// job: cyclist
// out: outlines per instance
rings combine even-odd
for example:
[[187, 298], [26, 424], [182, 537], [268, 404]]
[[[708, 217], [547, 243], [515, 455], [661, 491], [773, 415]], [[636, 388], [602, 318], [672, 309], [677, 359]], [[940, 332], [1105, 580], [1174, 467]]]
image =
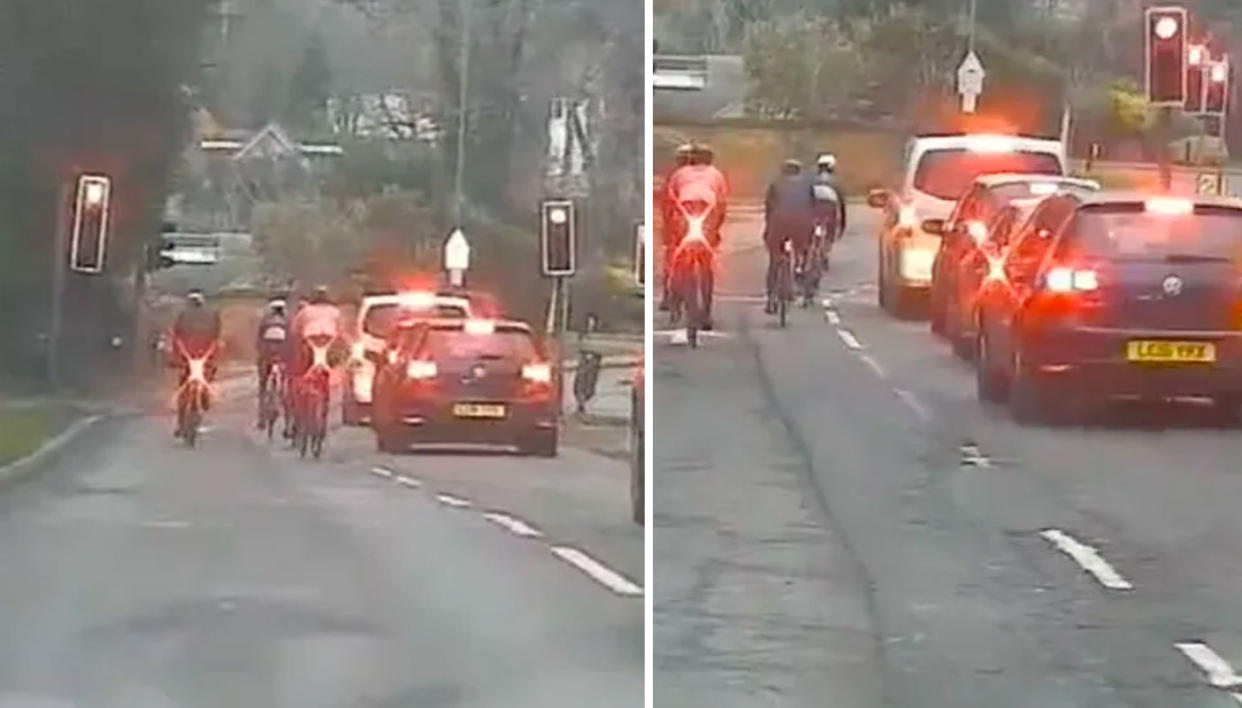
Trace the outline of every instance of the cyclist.
[[[697, 202], [707, 204], [708, 211], [703, 227], [706, 238], [713, 251], [718, 249], [722, 238], [721, 230], [727, 214], [728, 186], [724, 176], [714, 164], [714, 153], [708, 145], [696, 144], [692, 150], [689, 164], [678, 169], [670, 178], [666, 193], [670, 211], [674, 212], [672, 238], [666, 238], [665, 249], [665, 276], [664, 291], [667, 299], [672, 268], [672, 257], [685, 234], [687, 224], [680, 210], [684, 205]], [[712, 329], [712, 302], [710, 286], [707, 295], [704, 329]]]
[[680, 169], [690, 165], [695, 146], [691, 143], [683, 143], [676, 148], [673, 167], [663, 180], [662, 190], [658, 199], [661, 212], [663, 251], [664, 255], [663, 296], [659, 307], [663, 311], [669, 310], [669, 267], [671, 256], [680, 242], [682, 235], [680, 231], [680, 216], [670, 190], [674, 177]]
[[[222, 327], [219, 313], [206, 306], [204, 294], [198, 288], [188, 292], [186, 305], [179, 313], [172, 328], [171, 336], [173, 344], [169, 355], [174, 357], [173, 364], [178, 370], [178, 390], [185, 386], [190, 373], [190, 359], [206, 358], [204, 373], [208, 382], [214, 381], [217, 369], [217, 353], [214, 349], [220, 340]], [[205, 411], [210, 409], [210, 395], [205, 395], [202, 403]]]
[[[313, 292], [307, 304], [295, 315], [292, 325], [292, 356], [289, 361], [289, 377], [296, 385], [314, 364], [312, 342], [322, 342], [324, 346], [339, 342], [341, 333], [341, 317], [338, 308], [331, 302], [326, 286], [317, 286]], [[324, 395], [328, 394], [328, 381], [325, 377], [316, 383], [322, 386]]]
[[256, 336], [256, 361], [259, 385], [258, 412], [256, 427], [261, 428], [263, 424], [262, 416], [269, 375], [273, 366], [284, 359], [286, 347], [288, 324], [285, 299], [277, 296], [269, 302], [265, 313], [258, 326]]
[[802, 173], [802, 165], [797, 159], [788, 159], [783, 163], [780, 176], [768, 187], [765, 199], [765, 226], [764, 239], [769, 255], [769, 264], [766, 281], [766, 298], [765, 313], [770, 314], [777, 312], [777, 279], [786, 241], [792, 242], [795, 254], [803, 254], [810, 244], [814, 225], [814, 196], [811, 180]]
[[830, 241], [836, 241], [846, 230], [846, 198], [836, 175], [837, 158], [832, 153], [822, 153], [817, 158], [817, 167], [814, 179], [814, 189], [817, 223], [824, 223], [829, 226], [828, 230]]

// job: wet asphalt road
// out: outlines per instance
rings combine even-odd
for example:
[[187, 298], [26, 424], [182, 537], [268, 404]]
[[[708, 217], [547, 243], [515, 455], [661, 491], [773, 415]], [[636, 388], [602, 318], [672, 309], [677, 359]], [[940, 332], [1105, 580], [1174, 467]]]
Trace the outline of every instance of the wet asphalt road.
[[212, 412], [198, 450], [175, 445], [165, 418], [133, 417], [100, 424], [70, 445], [39, 474], [0, 490], [0, 706], [188, 707], [193, 706], [641, 706], [643, 686], [642, 530], [628, 520], [628, 469], [620, 463], [567, 447], [556, 460], [484, 455], [378, 455], [365, 429], [335, 430], [323, 461], [299, 461], [281, 444], [259, 439], [249, 428], [251, 401], [235, 400]]
[[654, 357], [654, 489], [655, 693], [658, 706], [1015, 707], [1216, 707], [1242, 704], [1242, 588], [1242, 431], [1214, 427], [1193, 409], [1122, 408], [1080, 427], [1021, 427], [1004, 410], [976, 402], [972, 370], [919, 322], [895, 322], [875, 305], [875, 215], [858, 206], [827, 281], [831, 304], [796, 311], [785, 331], [761, 311], [764, 254], [758, 245], [759, 215], [731, 216], [715, 333], [696, 352], [676, 343], [658, 318]]

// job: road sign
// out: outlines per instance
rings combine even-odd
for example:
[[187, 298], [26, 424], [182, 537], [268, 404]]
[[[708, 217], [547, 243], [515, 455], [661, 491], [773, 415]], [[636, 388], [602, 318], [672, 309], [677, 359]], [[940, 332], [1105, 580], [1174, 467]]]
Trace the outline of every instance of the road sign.
[[589, 189], [589, 169], [596, 153], [596, 143], [593, 119], [598, 118], [599, 104], [588, 100], [577, 101], [565, 98], [556, 98], [551, 102], [548, 120], [548, 151], [546, 160], [545, 189], [547, 193], [566, 195], [573, 198], [587, 198]]
[[1200, 173], [1196, 179], [1196, 190], [1199, 195], [1220, 195], [1222, 192], [1222, 181], [1220, 173]]
[[976, 109], [978, 96], [982, 93], [986, 73], [982, 64], [976, 53], [972, 50], [967, 55], [957, 70], [958, 92], [962, 97], [962, 110], [966, 113], [974, 113]]

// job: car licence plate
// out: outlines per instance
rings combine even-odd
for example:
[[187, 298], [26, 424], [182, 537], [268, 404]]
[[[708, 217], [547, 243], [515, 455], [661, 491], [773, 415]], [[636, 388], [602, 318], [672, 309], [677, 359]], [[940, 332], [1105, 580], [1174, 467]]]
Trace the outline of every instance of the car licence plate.
[[489, 404], [459, 403], [454, 405], [453, 412], [455, 417], [464, 418], [504, 418], [506, 414], [506, 407], [502, 404]]
[[1216, 360], [1215, 344], [1208, 342], [1170, 341], [1156, 340], [1132, 340], [1127, 343], [1127, 359], [1132, 362], [1210, 363]]

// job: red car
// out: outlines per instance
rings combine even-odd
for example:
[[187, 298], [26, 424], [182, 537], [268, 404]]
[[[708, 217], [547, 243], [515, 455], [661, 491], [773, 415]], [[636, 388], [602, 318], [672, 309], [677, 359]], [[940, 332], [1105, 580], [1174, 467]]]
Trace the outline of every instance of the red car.
[[417, 320], [395, 332], [375, 381], [373, 426], [379, 450], [394, 453], [415, 445], [441, 444], [456, 445], [496, 444], [512, 447], [523, 453], [553, 458], [558, 452], [558, 410], [553, 363], [526, 323], [503, 320]]

